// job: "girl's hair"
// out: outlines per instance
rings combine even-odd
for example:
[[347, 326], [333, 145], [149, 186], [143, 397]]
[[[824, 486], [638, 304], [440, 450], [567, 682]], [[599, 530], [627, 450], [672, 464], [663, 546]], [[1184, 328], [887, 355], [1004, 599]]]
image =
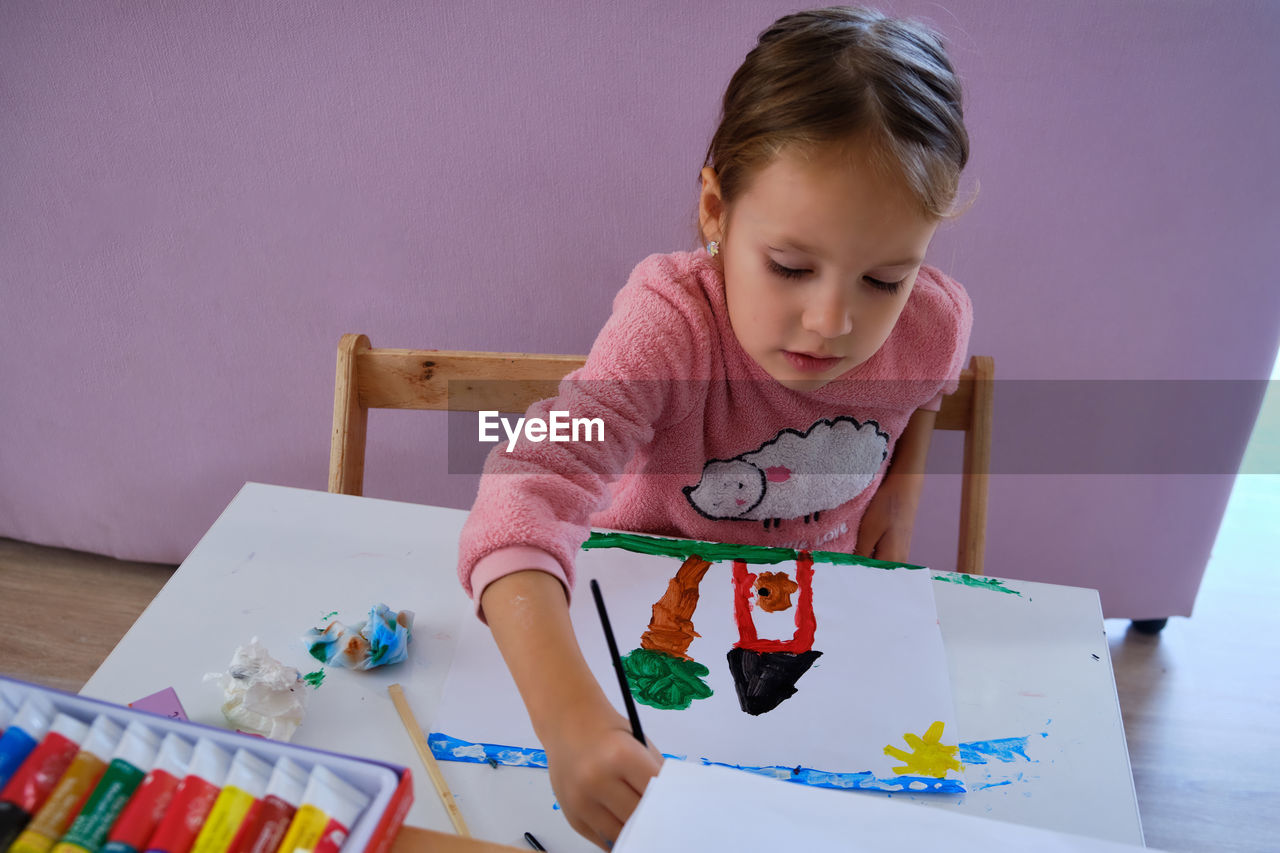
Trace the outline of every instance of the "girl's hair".
[[868, 144], [874, 164], [898, 172], [928, 218], [943, 219], [951, 215], [961, 172], [968, 159], [969, 144], [962, 113], [960, 85], [939, 36], [919, 23], [890, 18], [869, 9], [838, 7], [786, 15], [766, 29], [734, 75], [724, 95], [721, 119], [703, 164], [715, 168], [726, 206], [745, 190], [753, 175], [788, 147], [812, 148], [823, 144], [857, 142]]

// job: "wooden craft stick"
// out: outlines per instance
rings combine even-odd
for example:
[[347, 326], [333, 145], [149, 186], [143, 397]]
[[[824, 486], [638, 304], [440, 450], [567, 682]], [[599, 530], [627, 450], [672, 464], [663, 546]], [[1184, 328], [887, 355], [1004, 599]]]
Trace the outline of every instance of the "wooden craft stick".
[[399, 684], [395, 683], [388, 686], [389, 694], [432, 782], [447, 812], [458, 835], [465, 837], [471, 837], [469, 830], [415, 717]]

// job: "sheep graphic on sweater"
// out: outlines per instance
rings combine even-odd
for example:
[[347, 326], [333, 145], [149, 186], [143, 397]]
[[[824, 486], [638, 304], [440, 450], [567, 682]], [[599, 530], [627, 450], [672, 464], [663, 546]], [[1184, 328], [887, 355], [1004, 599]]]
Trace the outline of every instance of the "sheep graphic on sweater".
[[874, 420], [860, 423], [850, 416], [819, 420], [803, 433], [788, 427], [756, 449], [727, 460], [714, 459], [705, 463], [699, 484], [682, 489], [690, 504], [702, 515], [713, 520], [753, 520], [777, 527], [781, 519], [803, 518], [807, 523], [821, 512], [838, 507], [860, 494], [872, 481], [887, 457], [889, 437]]

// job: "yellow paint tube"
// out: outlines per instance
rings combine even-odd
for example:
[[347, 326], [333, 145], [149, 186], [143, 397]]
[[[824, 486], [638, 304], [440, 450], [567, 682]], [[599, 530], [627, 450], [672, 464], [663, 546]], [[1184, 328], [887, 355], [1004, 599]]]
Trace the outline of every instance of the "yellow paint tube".
[[91, 725], [78, 752], [45, 803], [36, 814], [27, 828], [10, 846], [9, 853], [47, 853], [62, 836], [84, 805], [96, 785], [107, 769], [107, 764], [123, 735], [124, 727], [104, 716], [98, 716]]
[[75, 818], [61, 840], [53, 849], [53, 853], [95, 853], [104, 842], [109, 831], [153, 764], [160, 741], [160, 736], [140, 721], [130, 722], [103, 775], [93, 790], [83, 808]]
[[264, 798], [251, 811], [231, 845], [228, 853], [276, 853], [302, 798], [308, 778], [307, 772], [299, 765], [287, 757], [281, 757], [277, 761], [268, 782]]
[[299, 808], [278, 850], [293, 853], [338, 853], [352, 825], [369, 802], [369, 797], [323, 767], [316, 766], [311, 773]]
[[223, 787], [191, 849], [191, 853], [225, 853], [245, 820], [254, 804], [264, 796], [267, 783], [272, 771], [271, 765], [241, 748], [235, 753]]

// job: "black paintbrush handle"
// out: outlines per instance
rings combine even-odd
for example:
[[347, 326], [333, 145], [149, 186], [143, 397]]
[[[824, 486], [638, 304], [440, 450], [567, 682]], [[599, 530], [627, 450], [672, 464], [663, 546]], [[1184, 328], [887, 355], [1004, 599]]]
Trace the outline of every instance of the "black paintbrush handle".
[[645, 741], [637, 710], [623, 667], [602, 595], [598, 582], [592, 578], [590, 585], [604, 632], [611, 658], [624, 699], [633, 735], [642, 745]]

